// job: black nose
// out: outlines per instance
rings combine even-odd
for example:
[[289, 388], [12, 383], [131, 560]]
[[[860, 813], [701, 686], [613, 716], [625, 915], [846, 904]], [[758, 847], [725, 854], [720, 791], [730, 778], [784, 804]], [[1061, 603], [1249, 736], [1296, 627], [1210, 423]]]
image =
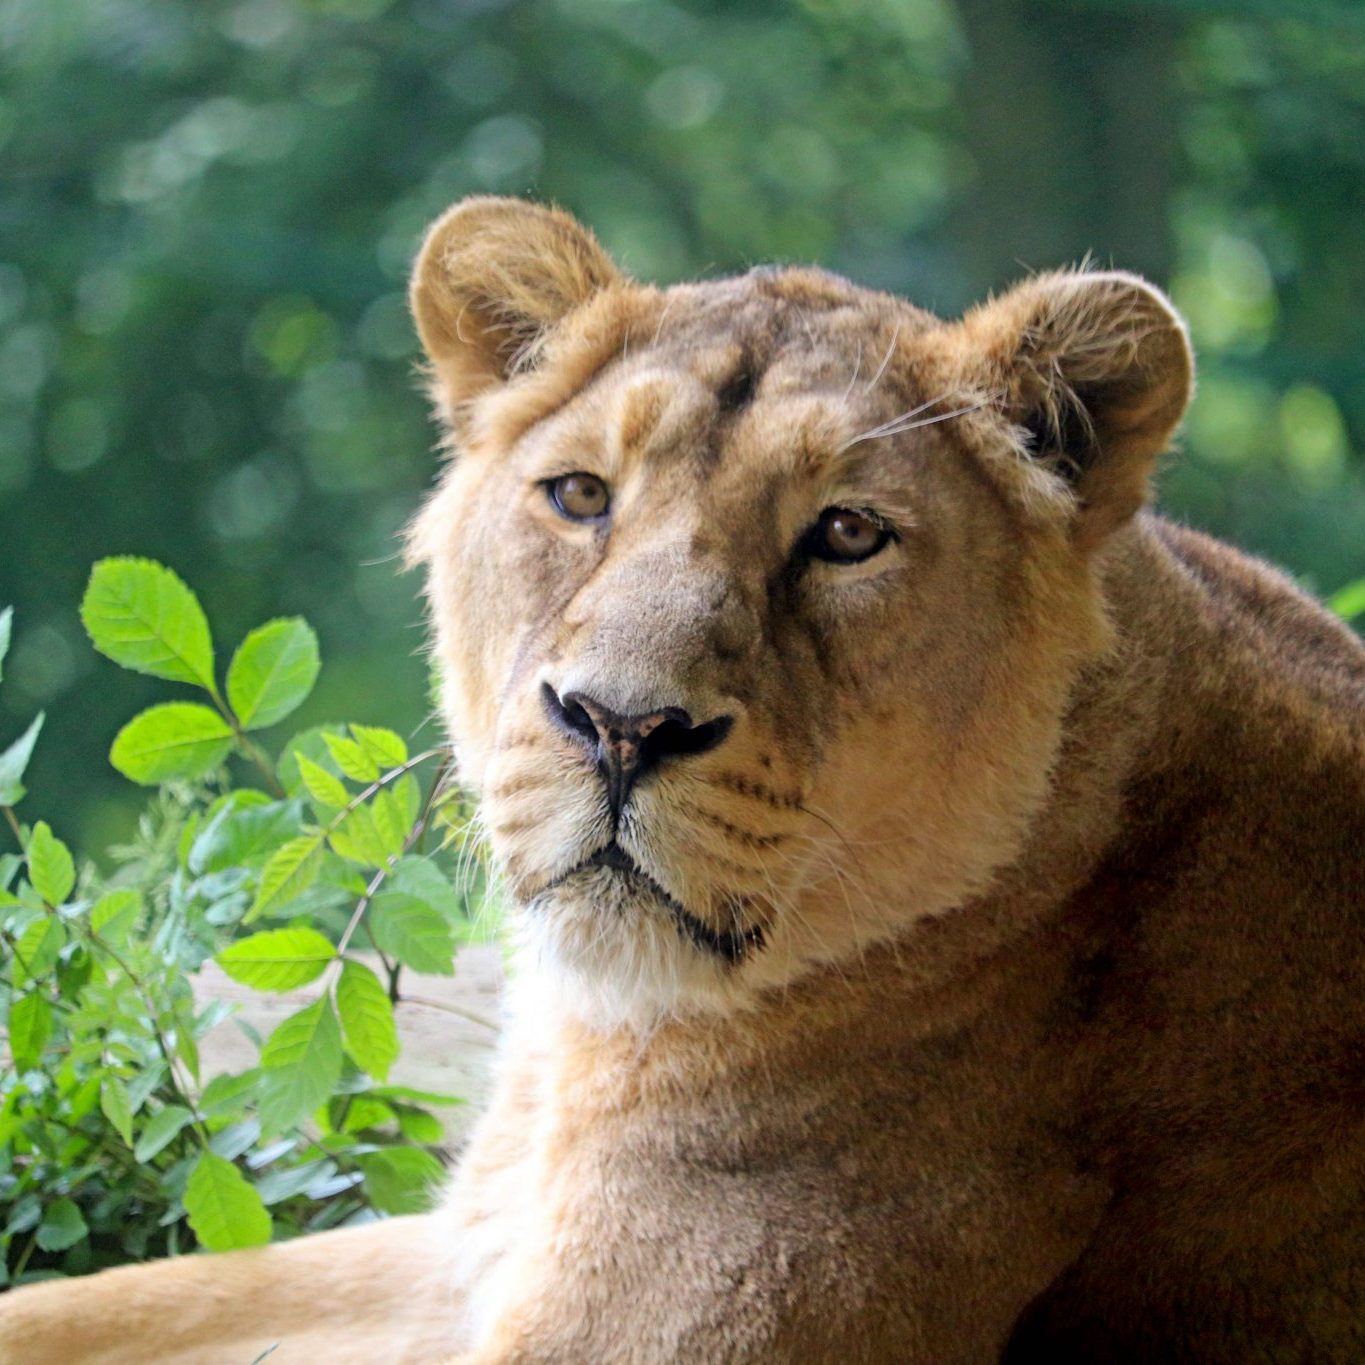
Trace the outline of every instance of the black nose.
[[582, 692], [570, 692], [561, 696], [546, 682], [541, 686], [545, 705], [552, 722], [592, 752], [606, 781], [608, 798], [614, 816], [619, 816], [636, 780], [664, 758], [702, 754], [716, 747], [724, 740], [734, 723], [729, 715], [696, 724], [684, 708], [672, 706], [641, 714], [623, 716]]

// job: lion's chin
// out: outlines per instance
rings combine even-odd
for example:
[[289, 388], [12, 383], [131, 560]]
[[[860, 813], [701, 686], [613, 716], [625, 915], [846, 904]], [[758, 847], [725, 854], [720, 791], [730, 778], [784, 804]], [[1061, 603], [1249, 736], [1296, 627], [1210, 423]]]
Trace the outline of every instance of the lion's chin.
[[715, 1008], [731, 995], [732, 977], [759, 937], [757, 930], [718, 931], [692, 915], [626, 856], [610, 853], [589, 859], [561, 877], [522, 906], [518, 918], [520, 941], [530, 954], [539, 981], [553, 983], [577, 1015], [604, 1026], [649, 1024], [696, 1008]]

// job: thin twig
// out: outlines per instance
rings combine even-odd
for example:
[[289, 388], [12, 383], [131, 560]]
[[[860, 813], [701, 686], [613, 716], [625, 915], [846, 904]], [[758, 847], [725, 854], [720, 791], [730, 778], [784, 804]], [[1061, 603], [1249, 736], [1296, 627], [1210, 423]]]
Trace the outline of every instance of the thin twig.
[[501, 1033], [501, 1028], [497, 1023], [463, 1007], [421, 996], [405, 993], [399, 996], [398, 1003], [412, 1004], [453, 1014], [485, 1028], [495, 1033]]

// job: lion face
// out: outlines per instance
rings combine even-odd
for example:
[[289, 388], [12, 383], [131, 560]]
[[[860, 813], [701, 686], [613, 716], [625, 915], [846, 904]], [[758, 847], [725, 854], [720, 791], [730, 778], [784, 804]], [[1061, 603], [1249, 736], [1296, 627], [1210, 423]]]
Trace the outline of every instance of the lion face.
[[[484, 822], [538, 972], [596, 1019], [643, 1021], [683, 1009], [732, 1007], [821, 963], [853, 961], [865, 946], [977, 896], [1018, 852], [1045, 800], [1075, 677], [1107, 640], [1095, 566], [1099, 545], [1140, 503], [1147, 466], [1179, 414], [1190, 377], [1182, 330], [1156, 293], [1125, 276], [1058, 277], [954, 325], [814, 271], [781, 271], [658, 292], [624, 281], [586, 232], [564, 216], [510, 200], [460, 205], [433, 229], [414, 276], [414, 308], [458, 455], [413, 530], [414, 553], [426, 564], [447, 718], [463, 778], [481, 795]], [[1074, 374], [1057, 365], [1039, 315], [1084, 333]], [[1097, 332], [1112, 343], [1115, 375], [1094, 376]]]

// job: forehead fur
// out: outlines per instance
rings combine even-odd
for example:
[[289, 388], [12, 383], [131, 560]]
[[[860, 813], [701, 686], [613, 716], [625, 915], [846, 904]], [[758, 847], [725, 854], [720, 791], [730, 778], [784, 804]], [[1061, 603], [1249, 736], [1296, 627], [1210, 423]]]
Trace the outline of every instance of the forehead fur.
[[[875, 391], [891, 404], [918, 388], [906, 385], [906, 361], [914, 354], [914, 339], [938, 323], [932, 316], [892, 296], [861, 289], [835, 275], [816, 269], [762, 267], [739, 277], [660, 289], [623, 282], [596, 294], [549, 337], [513, 381], [476, 404], [464, 446], [508, 448], [530, 427], [544, 420], [594, 383], [614, 361], [654, 366], [660, 374], [685, 374], [709, 388], [722, 414], [746, 408], [760, 392], [766, 397], [828, 391], [844, 396]], [[637, 445], [663, 417], [667, 394], [658, 386], [636, 385], [623, 416], [622, 441]]]

